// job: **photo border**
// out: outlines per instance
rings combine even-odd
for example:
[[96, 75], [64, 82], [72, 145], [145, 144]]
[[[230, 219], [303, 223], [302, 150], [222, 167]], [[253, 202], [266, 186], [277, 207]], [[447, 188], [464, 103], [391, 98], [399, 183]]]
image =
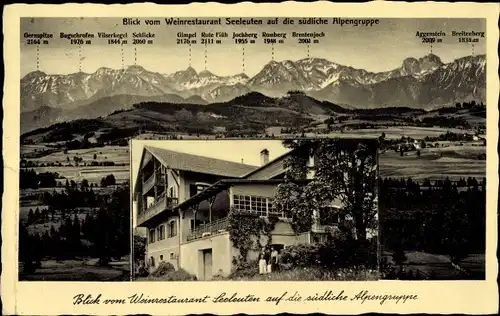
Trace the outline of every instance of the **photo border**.
[[[295, 313], [308, 313], [315, 312], [343, 314], [355, 314], [371, 312], [402, 313], [462, 313], [473, 314], [494, 313], [498, 311], [498, 291], [497, 282], [498, 264], [496, 256], [497, 242], [498, 158], [497, 152], [498, 128], [498, 57], [497, 53], [499, 33], [498, 26], [498, 3], [415, 3], [377, 2], [360, 4], [316, 3], [300, 3], [288, 2], [273, 4], [240, 3], [227, 5], [214, 3], [181, 5], [133, 4], [125, 5], [75, 4], [53, 5], [6, 5], [4, 12], [4, 62], [5, 66], [3, 139], [4, 173], [4, 185], [2, 223], [2, 246], [3, 268], [1, 287], [3, 308], [6, 313], [23, 315], [30, 314], [46, 315], [63, 314], [183, 314], [200, 313], [231, 314], [243, 311], [249, 314], [290, 312]], [[201, 283], [181, 282], [167, 285], [161, 282], [17, 282], [17, 240], [19, 197], [18, 181], [19, 167], [19, 137], [20, 99], [19, 82], [20, 78], [19, 17], [69, 17], [92, 16], [98, 17], [199, 16], [269, 16], [268, 12], [277, 17], [337, 16], [411, 18], [486, 18], [487, 48], [487, 166], [487, 241], [486, 258], [487, 268], [485, 281], [418, 281], [328, 282], [272, 282], [263, 286], [257, 282], [205, 282]], [[418, 294], [418, 300], [409, 300], [404, 303], [367, 301], [363, 304], [357, 301], [340, 302], [279, 303], [241, 303], [177, 304], [73, 305], [73, 297], [80, 293], [98, 295], [109, 298], [127, 297], [135, 293], [162, 296], [174, 295], [178, 296], [213, 295], [222, 292], [256, 293], [262, 298], [300, 291], [304, 295], [320, 293], [326, 290], [354, 294], [366, 290], [378, 294]]]

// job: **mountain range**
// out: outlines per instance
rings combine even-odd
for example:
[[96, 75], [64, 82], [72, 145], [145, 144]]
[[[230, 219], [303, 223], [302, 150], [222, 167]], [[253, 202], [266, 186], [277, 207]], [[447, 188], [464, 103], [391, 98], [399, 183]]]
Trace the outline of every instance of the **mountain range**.
[[229, 101], [253, 91], [272, 97], [280, 97], [292, 90], [300, 90], [316, 100], [329, 102], [352, 108], [411, 107], [419, 109], [432, 109], [470, 100], [485, 101], [486, 91], [485, 55], [466, 56], [445, 64], [437, 55], [430, 54], [420, 58], [406, 58], [398, 68], [388, 71], [375, 73], [338, 64], [322, 58], [309, 58], [293, 61], [270, 61], [252, 78], [243, 73], [230, 76], [218, 76], [206, 70], [199, 72], [190, 67], [172, 74], [165, 74], [149, 71], [137, 65], [117, 70], [103, 67], [92, 73], [81, 72], [65, 75], [52, 75], [37, 71], [29, 73], [21, 79], [21, 132], [64, 121], [105, 116], [117, 110], [131, 108], [134, 104], [142, 102], [155, 102], [204, 105]]

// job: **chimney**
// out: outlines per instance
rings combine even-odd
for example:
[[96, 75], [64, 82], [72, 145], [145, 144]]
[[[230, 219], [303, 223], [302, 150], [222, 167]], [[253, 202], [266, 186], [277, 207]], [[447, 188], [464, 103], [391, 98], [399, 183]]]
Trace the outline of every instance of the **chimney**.
[[263, 166], [269, 163], [269, 151], [267, 149], [263, 149], [260, 153], [261, 159], [261, 166]]

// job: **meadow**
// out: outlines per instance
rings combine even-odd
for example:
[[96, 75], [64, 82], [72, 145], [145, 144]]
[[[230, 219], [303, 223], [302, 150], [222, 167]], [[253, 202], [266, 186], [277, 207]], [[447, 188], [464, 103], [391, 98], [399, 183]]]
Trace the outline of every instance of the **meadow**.
[[56, 260], [44, 260], [40, 262], [41, 266], [33, 273], [20, 275], [20, 281], [130, 281], [130, 263], [128, 255], [118, 260], [111, 261], [107, 267], [102, 267], [97, 265], [98, 259], [78, 259], [58, 261]]
[[[396, 126], [359, 129], [346, 129], [342, 131], [331, 131], [327, 133], [323, 133], [322, 130], [326, 128], [326, 124], [319, 124], [315, 128], [306, 130], [303, 136], [312, 137], [335, 137], [358, 138], [376, 138], [385, 133], [386, 139], [400, 139], [402, 136], [409, 137], [416, 139], [422, 139], [426, 137], [436, 137], [447, 132], [460, 133], [467, 132], [463, 130], [456, 128], [428, 127], [406, 126]], [[301, 133], [290, 134], [292, 133], [282, 133], [282, 128], [277, 126], [266, 128], [267, 135], [273, 135], [276, 137], [291, 137], [299, 135]]]
[[[117, 164], [129, 164], [129, 152], [128, 147], [118, 146], [106, 146], [104, 147], [99, 147], [84, 149], [69, 150], [65, 152], [63, 150], [52, 153], [46, 156], [34, 159], [27, 159], [43, 163], [60, 163], [66, 162], [68, 157], [71, 161], [75, 155], [85, 161], [111, 161]], [[21, 155], [32, 152], [35, 150], [41, 151], [41, 145], [21, 145]], [[43, 148], [48, 149], [44, 145]]]
[[[406, 251], [405, 255], [407, 259], [402, 265], [408, 272], [410, 271], [415, 275], [420, 275], [425, 279], [452, 280], [467, 279], [467, 278], [479, 280], [485, 278], [485, 257], [484, 253], [476, 253], [470, 254], [460, 262], [461, 268], [468, 270], [469, 275], [464, 277], [464, 274], [453, 266], [449, 257], [445, 255], [427, 253], [422, 251]], [[387, 263], [394, 264], [391, 253], [384, 251], [382, 254], [382, 260], [385, 260]]]
[[[345, 269], [329, 270], [318, 267], [311, 267], [307, 268], [297, 268], [288, 270], [278, 271], [267, 274], [260, 274], [256, 273], [251, 275], [241, 276], [230, 276], [226, 277], [218, 276], [214, 276], [214, 281], [375, 281], [380, 279], [380, 275], [378, 271], [365, 269], [356, 270], [352, 269]], [[144, 277], [139, 277], [134, 280], [139, 281], [191, 281], [196, 280], [194, 276], [181, 269], [174, 271], [170, 271], [162, 275], [151, 275]]]
[[130, 177], [129, 167], [127, 164], [126, 166], [100, 167], [89, 166], [87, 167], [82, 166], [76, 167], [42, 167], [28, 168], [34, 170], [38, 173], [50, 172], [54, 173], [58, 173], [60, 176], [65, 178], [57, 181], [64, 184], [66, 179], [69, 181], [73, 180], [76, 182], [81, 182], [84, 178], [90, 183], [99, 184], [100, 180], [104, 177], [110, 174], [114, 175], [117, 183], [123, 183], [128, 182]]
[[[66, 180], [70, 181], [81, 182], [84, 178], [90, 183], [99, 184], [101, 179], [110, 174], [114, 175], [117, 183], [124, 183], [129, 181], [129, 167], [130, 157], [128, 147], [116, 146], [108, 146], [95, 148], [71, 150], [66, 151], [60, 150], [41, 157], [33, 158], [24, 158], [30, 164], [27, 168], [32, 169], [38, 173], [50, 172], [59, 174], [60, 178], [58, 182], [64, 184]], [[42, 145], [21, 145], [21, 157], [29, 157], [34, 153], [51, 149]], [[91, 164], [113, 163], [113, 166], [105, 166], [93, 165]], [[75, 158], [79, 159], [78, 166], [75, 162]]]

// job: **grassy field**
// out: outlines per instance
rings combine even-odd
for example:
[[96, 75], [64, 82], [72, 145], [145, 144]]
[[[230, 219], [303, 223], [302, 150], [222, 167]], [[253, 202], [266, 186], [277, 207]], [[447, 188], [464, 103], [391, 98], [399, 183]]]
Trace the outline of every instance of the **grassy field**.
[[[315, 267], [309, 268], [297, 268], [289, 270], [260, 275], [258, 274], [252, 276], [232, 278], [230, 277], [214, 277], [214, 280], [219, 281], [370, 281], [379, 280], [380, 276], [379, 272], [374, 270], [360, 270], [356, 271], [351, 269], [345, 269], [333, 271]], [[181, 269], [177, 271], [173, 271], [161, 276], [151, 276], [137, 278], [136, 281], [190, 281], [192, 277]]]
[[[65, 153], [62, 150], [43, 157], [27, 160], [35, 161], [42, 163], [52, 162], [53, 163], [61, 162], [62, 163], [66, 162], [69, 156], [70, 161], [75, 156], [82, 158], [84, 162], [90, 162], [95, 161], [100, 162], [111, 161], [116, 164], [129, 163], [129, 148], [120, 146], [108, 146], [104, 147], [92, 148], [86, 149], [70, 150]], [[38, 145], [21, 145], [21, 154], [28, 152], [34, 149]], [[96, 159], [94, 161], [94, 154], [96, 155]]]
[[[428, 127], [402, 126], [396, 126], [392, 127], [383, 127], [367, 129], [349, 129], [342, 131], [333, 131], [327, 134], [320, 133], [312, 131], [305, 132], [305, 136], [310, 137], [336, 137], [359, 138], [377, 138], [383, 133], [385, 133], [387, 139], [399, 139], [403, 136], [418, 139], [422, 139], [427, 136], [432, 137], [436, 137], [447, 132], [460, 133], [468, 132], [463, 130], [454, 128]], [[266, 129], [267, 135], [274, 135], [276, 137], [288, 137], [295, 136], [292, 134], [281, 134], [281, 127], [270, 127]], [[325, 128], [325, 124], [319, 124], [317, 127], [318, 130]]]
[[48, 150], [52, 150], [52, 148], [44, 144], [33, 144], [29, 145], [21, 145], [20, 147], [20, 151], [21, 155], [28, 154], [35, 152], [45, 151]]
[[420, 149], [421, 157], [417, 156], [416, 151], [408, 152], [403, 156], [393, 151], [387, 151], [380, 154], [379, 159], [379, 171], [382, 178], [390, 177], [397, 178], [406, 177], [411, 177], [416, 180], [433, 179], [443, 179], [448, 177], [452, 180], [457, 180], [461, 178], [474, 177], [479, 180], [486, 176], [486, 161], [477, 159], [478, 155], [486, 153], [486, 147], [482, 146], [473, 146], [473, 143], [466, 143], [462, 146], [452, 146], [445, 147]]
[[[421, 275], [426, 276], [433, 275], [435, 279], [448, 280], [464, 278], [463, 274], [452, 266], [451, 261], [448, 256], [415, 251], [409, 251], [405, 253], [407, 260], [404, 264], [404, 267], [408, 270], [412, 270], [415, 274], [418, 270]], [[473, 253], [459, 263], [461, 268], [469, 270], [470, 276], [467, 278], [480, 280], [485, 278], [485, 258], [484, 254]], [[392, 262], [392, 254], [385, 252], [381, 255], [390, 262]]]
[[365, 269], [361, 270], [344, 269], [335, 271], [326, 270], [321, 268], [312, 267], [310, 268], [296, 268], [294, 269], [266, 274], [259, 274], [249, 277], [243, 277], [232, 279], [234, 281], [372, 281], [379, 280], [380, 276], [378, 271]]
[[435, 127], [430, 128], [426, 127], [422, 127], [406, 126], [399, 127], [395, 126], [395, 127], [382, 128], [366, 129], [348, 130], [344, 132], [340, 132], [330, 133], [338, 137], [377, 137], [384, 133], [388, 139], [398, 139], [403, 136], [407, 137], [411, 137], [417, 139], [425, 138], [427, 136], [431, 137], [435, 137], [445, 133], [448, 131], [456, 133], [463, 133], [464, 130]]
[[49, 167], [40, 167], [28, 168], [33, 170], [38, 173], [49, 172], [56, 173], [65, 178], [57, 181], [64, 184], [66, 179], [69, 181], [73, 180], [78, 183], [85, 179], [90, 183], [99, 184], [101, 179], [109, 174], [113, 174], [117, 183], [123, 183], [129, 180], [130, 176], [129, 165], [124, 166], [117, 166], [107, 167], [103, 166], [71, 167], [59, 167], [55, 166]]
[[[85, 179], [92, 183], [99, 184], [101, 179], [110, 174], [114, 174], [117, 183], [123, 183], [129, 180], [130, 175], [129, 170], [130, 155], [129, 154], [129, 147], [111, 146], [105, 147], [74, 150], [69, 150], [66, 154], [62, 150], [39, 158], [29, 158], [26, 160], [36, 163], [37, 166], [29, 169], [34, 169], [37, 173], [50, 172], [56, 172], [62, 177], [79, 182]], [[32, 152], [35, 150], [39, 151], [48, 148], [42, 145], [21, 145], [21, 155]], [[120, 166], [84, 166], [83, 164], [90, 164], [93, 162], [112, 162]], [[74, 164], [73, 157], [78, 157], [82, 159], [79, 166], [67, 166], [68, 163]], [[39, 166], [48, 163], [60, 163], [64, 166]], [[59, 181], [65, 184], [65, 178]], [[93, 158], [96, 154], [96, 159]]]
[[25, 275], [21, 274], [19, 279], [22, 281], [24, 280], [35, 281], [130, 281], [130, 262], [128, 257], [124, 257], [118, 261], [112, 261], [108, 267], [101, 267], [97, 265], [98, 259], [66, 260], [62, 261], [46, 260], [41, 262], [41, 268], [37, 269], [33, 274]]

